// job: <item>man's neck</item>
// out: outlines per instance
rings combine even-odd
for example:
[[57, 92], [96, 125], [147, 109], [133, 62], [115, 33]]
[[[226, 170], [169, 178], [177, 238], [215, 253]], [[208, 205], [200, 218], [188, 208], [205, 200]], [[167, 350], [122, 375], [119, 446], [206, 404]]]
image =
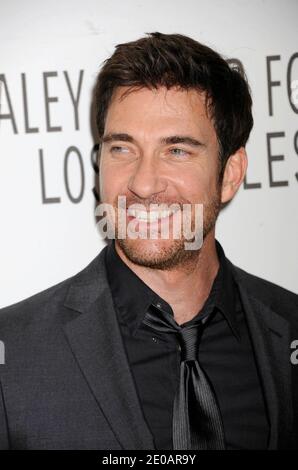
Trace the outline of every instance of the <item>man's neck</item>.
[[186, 268], [173, 269], [168, 271], [164, 270], [152, 269], [138, 265], [130, 261], [116, 244], [116, 251], [121, 258], [136, 275], [156, 293], [170, 305], [173, 311], [175, 319], [178, 324], [184, 323], [190, 320], [200, 311], [208, 297], [214, 280], [219, 268], [219, 262], [216, 249], [214, 233], [210, 232], [206, 238], [198, 254]]

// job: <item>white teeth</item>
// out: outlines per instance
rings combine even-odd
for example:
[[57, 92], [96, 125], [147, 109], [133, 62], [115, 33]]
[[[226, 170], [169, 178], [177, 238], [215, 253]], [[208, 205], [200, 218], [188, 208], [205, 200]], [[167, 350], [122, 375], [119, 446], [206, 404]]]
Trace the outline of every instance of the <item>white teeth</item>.
[[150, 222], [165, 218], [171, 215], [173, 212], [172, 210], [156, 211], [148, 211], [150, 212], [140, 210], [128, 209], [127, 214], [128, 212], [128, 215], [132, 216], [142, 221], [150, 221]]

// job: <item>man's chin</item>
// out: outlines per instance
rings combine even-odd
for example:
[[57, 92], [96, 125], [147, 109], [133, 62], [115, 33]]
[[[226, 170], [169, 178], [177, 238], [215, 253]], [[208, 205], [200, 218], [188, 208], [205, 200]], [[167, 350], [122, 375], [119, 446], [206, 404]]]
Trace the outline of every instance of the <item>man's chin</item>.
[[185, 249], [185, 241], [181, 239], [163, 240], [165, 239], [130, 239], [120, 239], [116, 240], [117, 245], [128, 260], [137, 265], [153, 269], [170, 270], [182, 265], [197, 256], [199, 250], [194, 251]]

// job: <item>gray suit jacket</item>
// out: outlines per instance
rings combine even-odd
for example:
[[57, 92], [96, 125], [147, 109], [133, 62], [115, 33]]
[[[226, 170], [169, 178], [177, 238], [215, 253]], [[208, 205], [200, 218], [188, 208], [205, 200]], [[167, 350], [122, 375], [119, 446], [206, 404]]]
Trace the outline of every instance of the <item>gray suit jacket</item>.
[[[78, 274], [30, 298], [0, 310], [0, 339], [5, 344], [5, 364], [0, 365], [0, 449], [154, 449], [152, 436], [145, 421], [125, 352], [107, 279], [104, 261], [105, 247], [94, 260]], [[298, 448], [298, 366], [291, 363], [291, 342], [298, 339], [298, 296], [273, 284], [249, 274], [233, 265], [228, 260], [232, 268], [234, 276], [239, 288], [249, 327], [265, 393], [270, 421], [270, 436], [269, 449]]]

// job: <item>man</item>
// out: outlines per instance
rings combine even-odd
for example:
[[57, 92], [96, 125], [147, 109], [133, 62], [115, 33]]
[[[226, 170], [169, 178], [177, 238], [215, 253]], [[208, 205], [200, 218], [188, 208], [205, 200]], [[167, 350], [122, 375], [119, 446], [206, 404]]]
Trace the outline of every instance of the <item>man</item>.
[[[5, 365], [1, 365], [0, 448], [19, 449], [289, 449], [298, 447], [298, 369], [290, 360], [292, 342], [298, 338], [298, 300], [295, 294], [245, 272], [231, 263], [215, 238], [215, 224], [221, 207], [234, 197], [244, 178], [247, 166], [245, 146], [252, 127], [251, 98], [245, 78], [214, 51], [185, 36], [154, 33], [134, 42], [118, 45], [115, 52], [105, 63], [99, 75], [96, 90], [97, 122], [100, 141], [99, 165], [101, 202], [113, 209], [106, 221], [115, 228], [115, 237], [84, 270], [73, 277], [35, 296], [2, 310], [0, 314], [0, 330], [6, 353]], [[182, 226], [182, 220], [190, 222], [179, 238], [174, 230]], [[203, 221], [196, 211], [203, 206]], [[186, 207], [192, 209], [182, 219]], [[124, 198], [124, 205], [119, 204], [119, 197]]]

